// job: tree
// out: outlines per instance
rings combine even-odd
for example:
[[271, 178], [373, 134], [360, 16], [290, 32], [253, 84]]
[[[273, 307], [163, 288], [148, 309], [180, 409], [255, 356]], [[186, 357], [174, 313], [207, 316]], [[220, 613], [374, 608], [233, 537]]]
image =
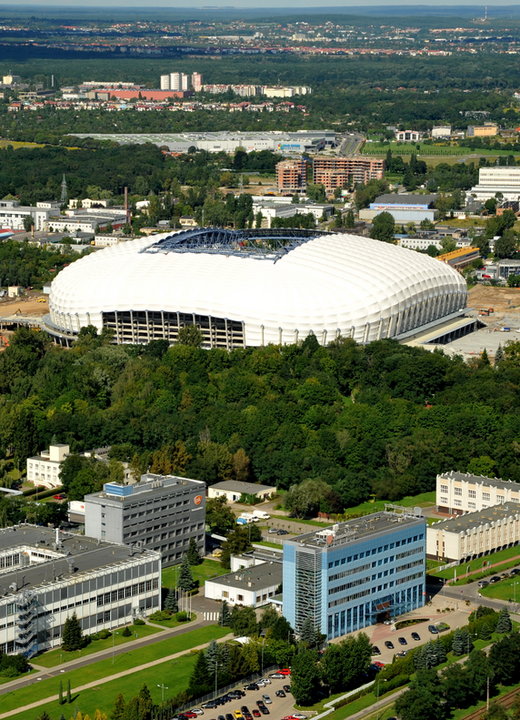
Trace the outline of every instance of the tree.
[[250, 636], [256, 634], [258, 629], [256, 615], [253, 608], [249, 607], [242, 607], [235, 605], [231, 613], [231, 626], [235, 635], [238, 636]]
[[236, 518], [234, 514], [227, 504], [227, 499], [224, 495], [219, 497], [208, 499], [206, 503], [206, 521], [209, 526], [211, 532], [224, 535], [228, 535], [236, 526]]
[[300, 642], [305, 645], [309, 649], [319, 649], [321, 642], [321, 634], [314, 624], [313, 619], [309, 616], [304, 621], [300, 633]]
[[455, 630], [453, 635], [452, 646], [452, 650], [455, 655], [469, 654], [473, 648], [473, 644], [469, 633], [465, 628]]
[[343, 226], [347, 229], [351, 229], [355, 227], [355, 220], [353, 210], [349, 209], [343, 218]]
[[206, 662], [207, 668], [210, 675], [214, 676], [218, 668], [219, 656], [219, 649], [217, 644], [215, 640], [212, 640], [207, 647], [205, 652]]
[[466, 707], [471, 704], [471, 690], [468, 686], [468, 682], [466, 670], [459, 663], [455, 663], [449, 667], [445, 669], [441, 676], [441, 683], [443, 695], [449, 708], [453, 709]]
[[329, 689], [330, 694], [340, 692], [344, 687], [344, 673], [343, 652], [341, 647], [337, 644], [330, 644], [325, 651], [320, 662], [321, 675], [323, 682]]
[[316, 701], [319, 691], [319, 683], [320, 677], [318, 665], [318, 653], [314, 650], [302, 648], [294, 657], [291, 669], [291, 691], [294, 697], [295, 701], [298, 705], [312, 705]]
[[188, 550], [186, 555], [189, 565], [198, 565], [202, 563], [203, 559], [200, 554], [195, 538], [190, 538]]
[[512, 273], [508, 275], [507, 281], [508, 287], [511, 287], [516, 288], [520, 287], [520, 274], [516, 274]]
[[248, 551], [252, 549], [250, 537], [250, 527], [240, 526], [235, 525], [235, 529], [229, 533], [226, 541], [222, 546], [222, 550], [221, 563], [223, 567], [228, 568], [230, 567], [230, 558], [231, 554], [240, 554]]
[[27, 232], [31, 232], [34, 227], [34, 220], [31, 214], [23, 218], [23, 222], [24, 230]]
[[507, 633], [511, 632], [512, 628], [512, 622], [508, 611], [505, 607], [501, 609], [496, 627], [496, 633]]
[[341, 509], [341, 504], [338, 494], [333, 490], [329, 484], [322, 480], [318, 479], [308, 479], [297, 485], [293, 485], [285, 496], [284, 503], [286, 508], [293, 517], [310, 518], [315, 517], [320, 510], [327, 512], [334, 512]]
[[189, 681], [188, 692], [191, 697], [198, 697], [205, 694], [211, 690], [212, 686], [212, 680], [208, 670], [205, 652], [201, 649], [197, 654], [197, 656], [192, 674]]
[[179, 589], [185, 592], [190, 592], [196, 587], [196, 583], [192, 575], [189, 562], [186, 554], [183, 556], [180, 568], [178, 581], [177, 585]]
[[231, 626], [232, 619], [232, 615], [229, 609], [228, 603], [225, 599], [222, 603], [219, 620], [219, 624], [223, 626]]
[[493, 694], [495, 689], [494, 676], [488, 657], [483, 651], [473, 650], [469, 655], [464, 665], [466, 676], [466, 680], [470, 702], [474, 703], [486, 696], [488, 688], [488, 682], [490, 694]]
[[164, 604], [164, 609], [172, 613], [176, 613], [178, 610], [178, 603], [176, 593], [174, 589], [170, 589], [166, 597]]
[[421, 670], [417, 672], [416, 679], [410, 684], [409, 689], [396, 700], [395, 707], [396, 712], [401, 720], [441, 720], [446, 717], [446, 709], [441, 702], [441, 688], [438, 683], [437, 672], [430, 670]]
[[306, 190], [306, 194], [310, 201], [318, 203], [326, 202], [326, 193], [325, 188], [323, 184], [315, 184], [309, 183]]
[[203, 336], [201, 331], [196, 325], [186, 325], [178, 330], [178, 336], [177, 340], [178, 344], [199, 348], [202, 346], [203, 340]]
[[70, 679], [68, 679], [67, 688], [67, 702], [68, 704], [72, 703], [71, 683]]
[[65, 700], [63, 693], [63, 682], [60, 678], [59, 689], [59, 703], [60, 705], [64, 704]]
[[81, 625], [74, 612], [71, 617], [67, 618], [63, 626], [62, 639], [62, 648], [66, 651], [72, 651], [80, 649], [85, 646], [85, 639], [82, 634]]
[[489, 709], [484, 715], [482, 720], [508, 720], [509, 716], [503, 706], [497, 701], [492, 701], [490, 704]]
[[370, 232], [370, 237], [384, 242], [393, 243], [395, 242], [394, 234], [395, 232], [395, 221], [390, 212], [381, 212], [373, 218], [371, 231]]
[[269, 631], [269, 636], [273, 641], [280, 640], [289, 643], [294, 643], [294, 632], [291, 626], [284, 616], [279, 616], [278, 618]]
[[126, 720], [126, 704], [123, 696], [120, 692], [116, 698], [114, 707], [110, 715], [110, 720]]
[[517, 683], [520, 673], [520, 634], [516, 632], [502, 638], [492, 646], [489, 655], [489, 662], [496, 681], [502, 684], [507, 685]]

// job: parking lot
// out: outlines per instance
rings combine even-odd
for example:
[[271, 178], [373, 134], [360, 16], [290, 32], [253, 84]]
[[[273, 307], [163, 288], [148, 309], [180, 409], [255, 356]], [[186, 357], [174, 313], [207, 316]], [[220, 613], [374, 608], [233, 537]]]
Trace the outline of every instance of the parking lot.
[[[196, 714], [209, 720], [238, 720], [247, 719], [248, 715], [244, 712], [243, 707], [247, 707], [250, 715], [256, 720], [265, 716], [266, 720], [281, 720], [285, 717], [293, 715], [296, 711], [297, 720], [303, 720], [307, 717], [311, 717], [313, 713], [301, 713], [294, 710], [294, 698], [290, 692], [285, 691], [285, 697], [280, 697], [275, 694], [279, 691], [283, 691], [284, 686], [290, 685], [290, 676], [279, 678], [263, 678], [269, 682], [257, 690], [245, 690], [244, 684], [238, 684], [236, 688], [246, 693], [243, 697], [231, 700], [214, 708], [195, 708]], [[257, 701], [263, 702], [267, 712], [261, 712]], [[258, 711], [253, 716], [253, 710]]]

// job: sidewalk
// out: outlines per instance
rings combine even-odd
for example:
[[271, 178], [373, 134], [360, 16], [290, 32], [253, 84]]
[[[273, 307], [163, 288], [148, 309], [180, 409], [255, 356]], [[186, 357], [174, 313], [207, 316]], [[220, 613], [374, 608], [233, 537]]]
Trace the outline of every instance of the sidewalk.
[[[183, 655], [191, 654], [195, 650], [205, 649], [208, 643], [204, 643], [189, 649], [190, 650], [175, 653], [126, 670], [114, 674], [71, 689], [72, 693], [77, 693], [112, 681], [117, 679], [140, 671], [175, 659]], [[4, 713], [0, 713], [0, 720], [19, 714], [23, 712], [37, 708], [45, 704], [59, 699], [59, 695], [56, 694], [40, 700]], [[233, 633], [229, 633], [218, 641], [224, 642], [234, 637]]]

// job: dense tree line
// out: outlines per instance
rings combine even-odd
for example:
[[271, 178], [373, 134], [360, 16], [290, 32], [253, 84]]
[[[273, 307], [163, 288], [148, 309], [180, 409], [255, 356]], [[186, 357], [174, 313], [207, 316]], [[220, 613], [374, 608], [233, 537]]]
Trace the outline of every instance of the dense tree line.
[[[336, 492], [335, 506], [348, 507], [373, 495], [387, 499], [434, 489], [436, 473], [447, 470], [478, 471], [481, 456], [488, 456], [485, 471], [520, 482], [517, 441], [519, 433], [520, 344], [508, 344], [493, 367], [485, 357], [465, 363], [462, 359], [382, 340], [362, 347], [349, 340], [340, 340], [321, 348], [313, 335], [297, 346], [253, 348], [230, 352], [180, 345], [167, 349], [166, 343], [155, 342], [145, 346], [110, 346], [101, 338], [84, 336], [68, 351], [50, 345], [45, 336], [21, 328], [0, 357], [0, 456], [14, 456], [19, 463], [53, 441], [67, 442], [75, 452], [111, 444], [117, 460], [130, 461], [135, 471], [176, 472], [212, 483], [231, 478], [254, 480], [286, 489], [309, 478], [325, 481]], [[321, 510], [330, 507], [324, 495]]]
[[10, 240], [0, 243], [0, 286], [19, 285], [26, 287], [34, 286], [39, 287], [53, 279], [56, 274], [68, 264], [77, 259], [77, 253], [68, 253], [57, 250], [48, 250], [37, 247], [26, 242]]

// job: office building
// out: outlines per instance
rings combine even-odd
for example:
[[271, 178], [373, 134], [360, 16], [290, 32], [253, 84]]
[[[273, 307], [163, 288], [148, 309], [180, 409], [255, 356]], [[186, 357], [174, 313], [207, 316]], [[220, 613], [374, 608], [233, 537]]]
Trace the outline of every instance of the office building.
[[188, 549], [190, 540], [194, 538], [200, 552], [204, 554], [205, 544], [205, 482], [174, 476], [162, 476], [149, 473], [141, 476], [141, 481], [132, 485], [124, 485], [117, 483], [105, 483], [102, 492], [85, 495], [85, 535], [99, 539], [157, 550], [161, 553], [164, 565], [178, 564]]
[[426, 527], [425, 518], [409, 513], [404, 508], [399, 512], [383, 511], [304, 534], [284, 542], [283, 565], [283, 614], [297, 633], [307, 618], [311, 618], [316, 628], [330, 640], [388, 618], [398, 616], [425, 604], [425, 559]]
[[517, 502], [505, 502], [505, 503], [485, 508], [479, 511], [467, 513], [454, 518], [436, 523], [427, 527], [427, 557], [437, 560], [464, 562], [509, 547], [517, 545], [520, 539], [520, 507]]
[[501, 193], [504, 201], [518, 201], [520, 198], [520, 167], [512, 166], [502, 166], [504, 167], [479, 168], [479, 180], [478, 184], [469, 190], [468, 194], [480, 202], [484, 202], [489, 199], [495, 197], [497, 193]]
[[437, 126], [433, 127], [431, 133], [432, 139], [449, 139], [451, 136], [452, 130], [451, 126]]
[[26, 462], [27, 480], [37, 486], [41, 486], [49, 489], [61, 486], [60, 477], [61, 466], [63, 462], [70, 453], [69, 445], [63, 444], [50, 445], [49, 449], [42, 451], [40, 455], [28, 458]]
[[41, 651], [60, 645], [65, 621], [75, 613], [86, 635], [127, 624], [160, 608], [161, 576], [161, 555], [154, 551], [107, 543], [90, 538], [44, 527], [23, 524], [0, 529], [0, 652], [21, 653], [30, 657]]
[[422, 137], [422, 133], [420, 131], [408, 130], [395, 130], [395, 138], [397, 142], [416, 142], [420, 141]]
[[54, 215], [59, 216], [60, 211], [58, 203], [37, 203], [36, 206], [23, 206], [16, 200], [8, 200], [4, 199], [0, 201], [0, 228], [8, 228], [11, 230], [25, 230], [25, 223], [30, 219], [36, 231], [45, 230], [46, 224], [49, 218]]
[[226, 602], [231, 605], [241, 605], [255, 608], [269, 603], [270, 599], [279, 592], [280, 585], [282, 581], [282, 562], [268, 561], [205, 581], [204, 594], [206, 598]]
[[276, 166], [277, 188], [279, 192], [294, 193], [304, 193], [307, 186], [307, 171], [308, 161], [302, 158], [301, 159], [287, 160], [279, 162]]
[[360, 156], [358, 157], [315, 157], [313, 163], [313, 183], [318, 184], [323, 184], [327, 192], [331, 192], [338, 188], [346, 187], [358, 183], [366, 184], [370, 179], [383, 179], [384, 160], [382, 159]]
[[497, 124], [491, 123], [486, 123], [481, 126], [467, 126], [466, 137], [488, 137], [497, 136], [499, 129]]
[[520, 503], [520, 483], [466, 473], [451, 471], [437, 475], [436, 482], [436, 504], [439, 511], [451, 514], [459, 514], [477, 511], [499, 504], [509, 502]]

